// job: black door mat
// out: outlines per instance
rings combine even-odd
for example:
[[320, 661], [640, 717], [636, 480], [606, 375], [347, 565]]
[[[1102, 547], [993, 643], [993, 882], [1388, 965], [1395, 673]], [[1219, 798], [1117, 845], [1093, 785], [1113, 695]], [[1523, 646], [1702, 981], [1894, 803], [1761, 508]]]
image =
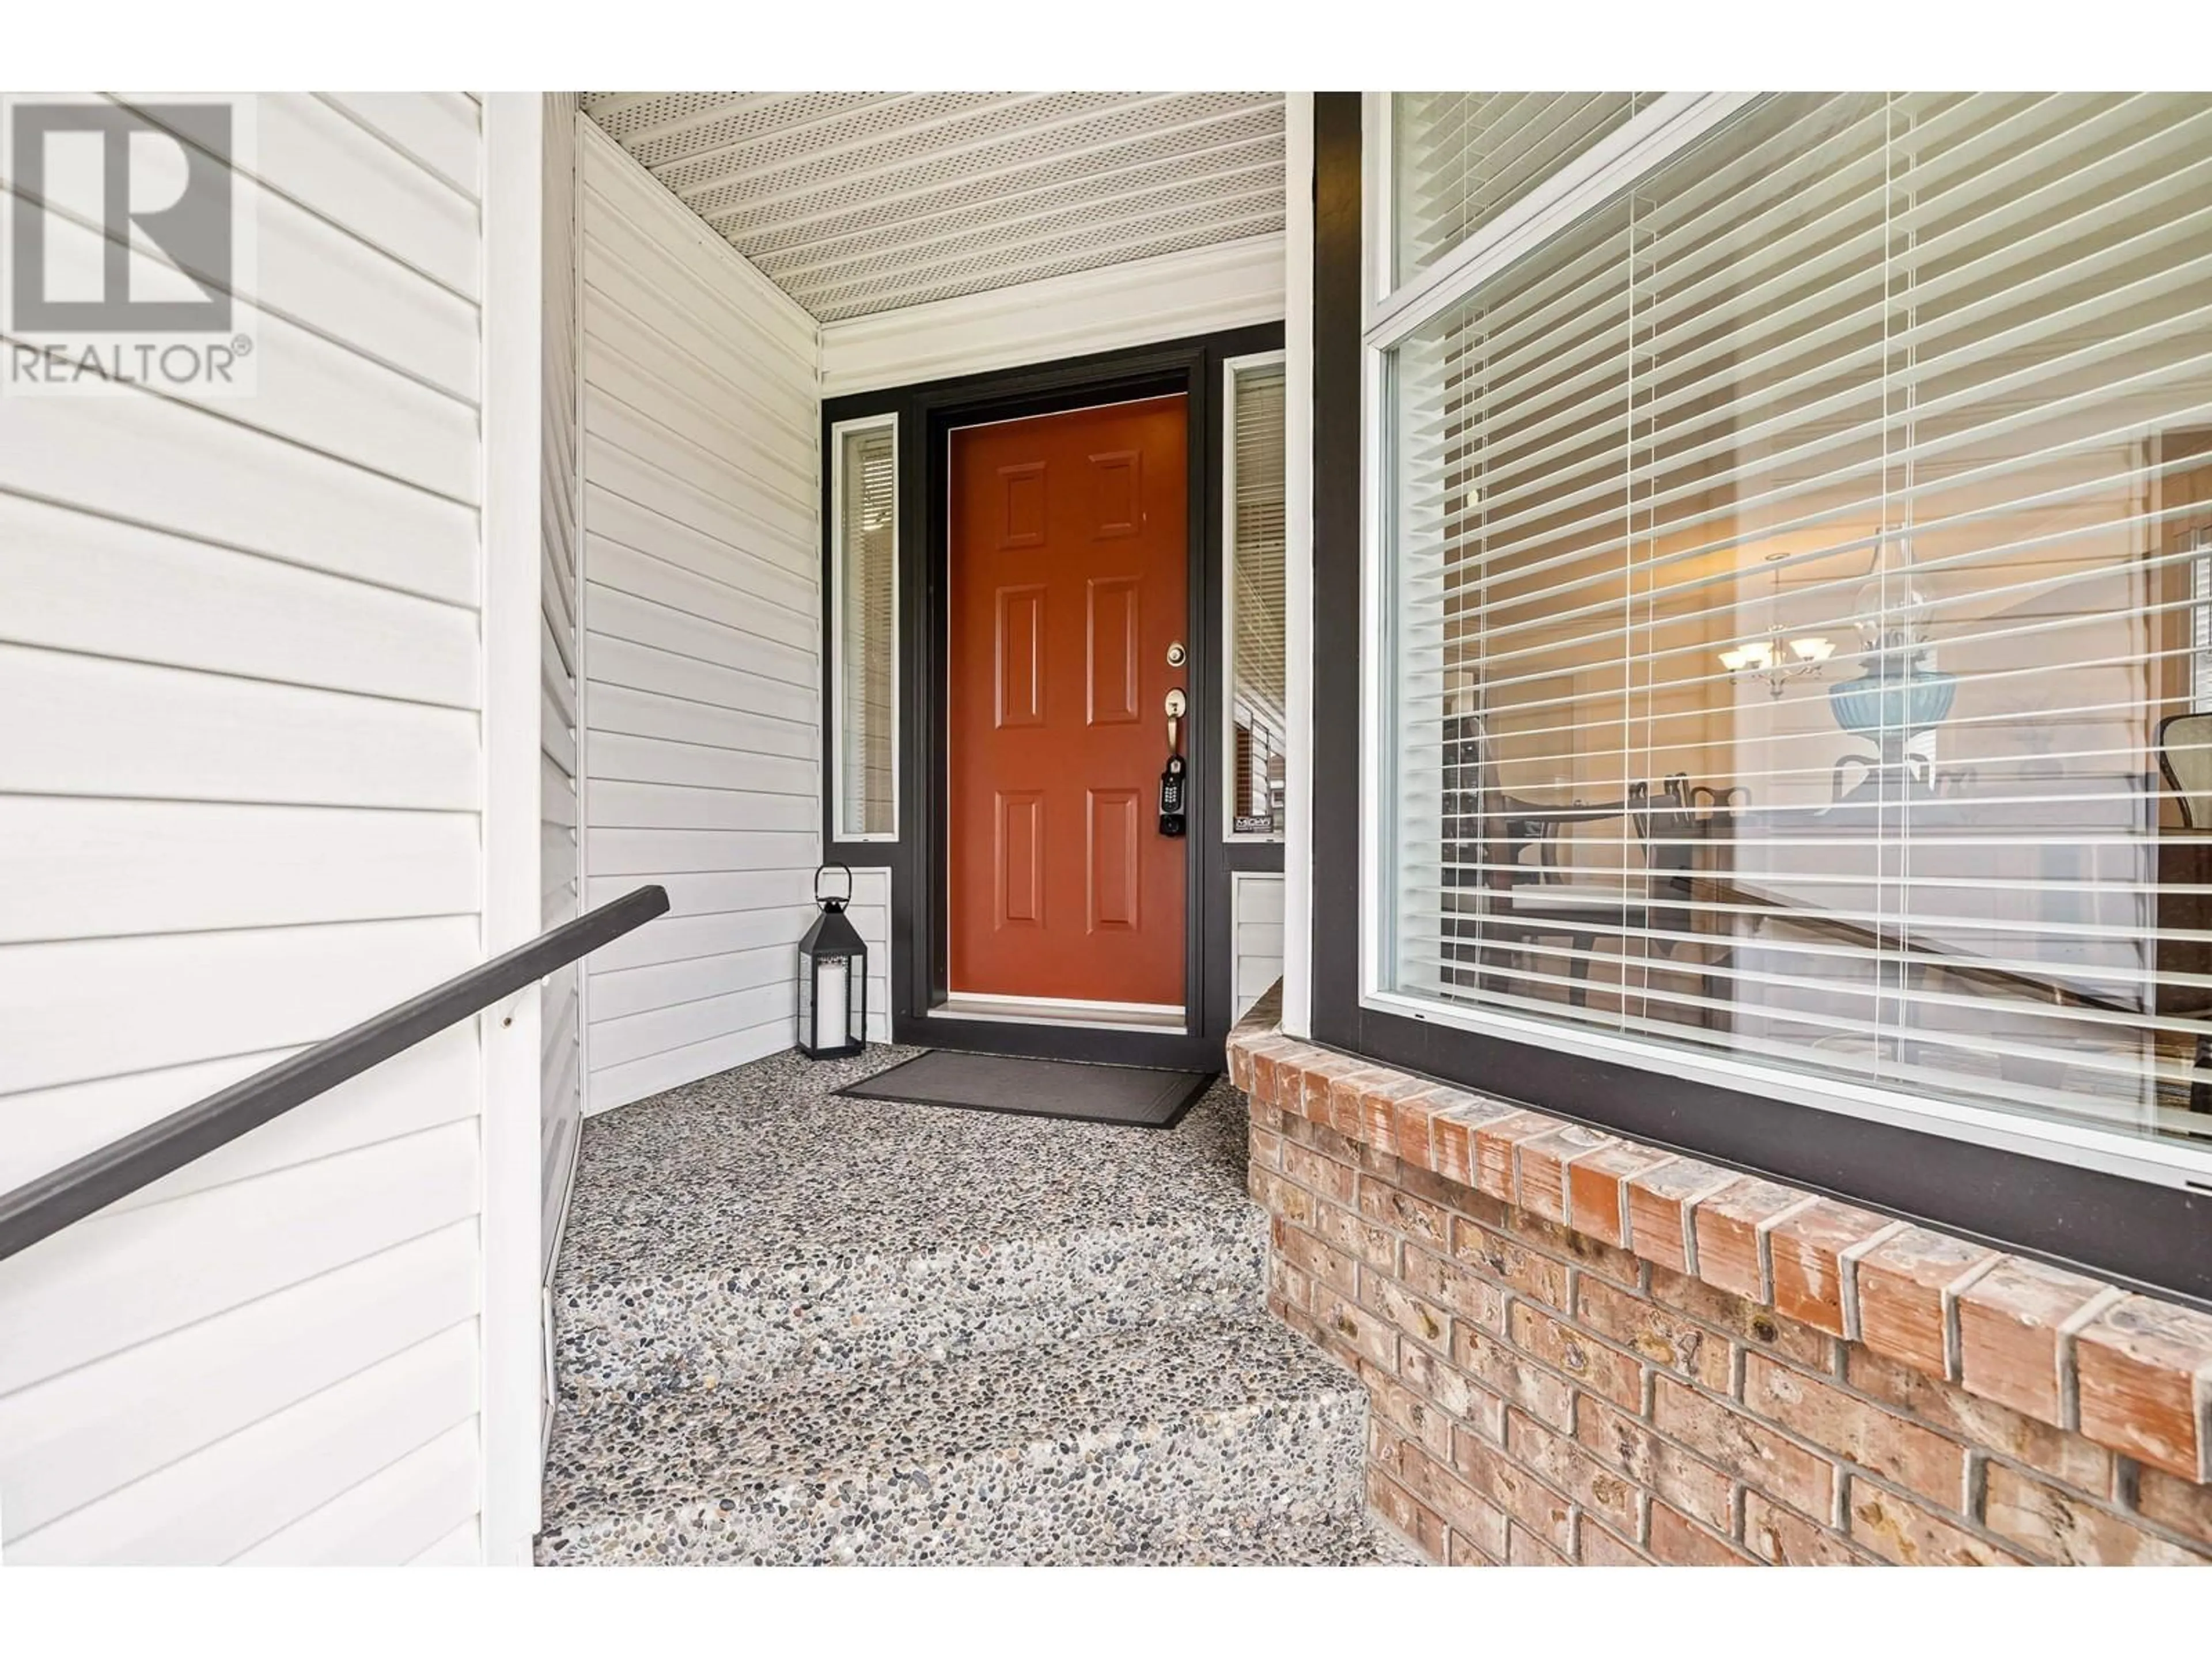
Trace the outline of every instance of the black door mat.
[[842, 1097], [975, 1109], [1128, 1127], [1172, 1128], [1218, 1074], [947, 1051], [931, 1051], [834, 1092]]

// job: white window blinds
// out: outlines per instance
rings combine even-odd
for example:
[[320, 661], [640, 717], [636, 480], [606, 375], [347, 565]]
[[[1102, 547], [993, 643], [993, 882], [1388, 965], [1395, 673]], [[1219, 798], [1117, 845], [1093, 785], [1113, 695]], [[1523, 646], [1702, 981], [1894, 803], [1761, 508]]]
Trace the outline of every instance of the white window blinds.
[[1279, 356], [1270, 361], [1231, 364], [1228, 439], [1230, 685], [1230, 825], [1234, 833], [1279, 834], [1286, 746], [1285, 566], [1285, 371]]
[[896, 431], [893, 423], [884, 422], [840, 429], [836, 438], [836, 566], [838, 642], [836, 730], [836, 822], [840, 838], [890, 838], [896, 832]]
[[1443, 92], [1394, 94], [1393, 176], [1396, 201], [1395, 281], [1403, 283], [1432, 264], [1507, 207], [1526, 196], [1561, 165], [1582, 154], [1649, 103], [1652, 94]]
[[[2212, 101], [2202, 95], [1779, 95], [1756, 103], [1395, 343], [1388, 352], [1387, 624], [1391, 645], [1382, 975], [1384, 988], [1892, 1090], [2160, 1134], [2206, 1134], [2212, 1027], [2212, 731], [2186, 718], [2198, 701], [2204, 534], [2212, 526]], [[1407, 251], [1465, 236], [1474, 157], [1434, 158], [1441, 188], [1409, 177], [1401, 137], [1397, 239]]]

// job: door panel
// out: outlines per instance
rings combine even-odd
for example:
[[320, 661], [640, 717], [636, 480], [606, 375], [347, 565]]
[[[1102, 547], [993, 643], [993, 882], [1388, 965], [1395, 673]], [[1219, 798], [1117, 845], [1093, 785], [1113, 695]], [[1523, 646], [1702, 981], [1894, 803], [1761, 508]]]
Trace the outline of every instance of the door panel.
[[1176, 396], [956, 431], [951, 442], [948, 757], [949, 988], [965, 994], [1182, 1006], [1186, 943], [1185, 842], [1157, 833], [1157, 789], [1167, 752], [1163, 699], [1172, 686], [1189, 690], [1188, 669], [1167, 665], [1169, 646], [1185, 638], [1188, 623], [1187, 399]]

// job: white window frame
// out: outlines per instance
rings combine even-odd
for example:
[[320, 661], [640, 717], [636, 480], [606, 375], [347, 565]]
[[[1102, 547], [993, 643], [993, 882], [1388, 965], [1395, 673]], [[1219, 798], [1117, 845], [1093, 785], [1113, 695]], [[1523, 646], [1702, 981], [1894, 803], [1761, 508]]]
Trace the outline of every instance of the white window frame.
[[896, 411], [836, 422], [830, 428], [830, 560], [827, 636], [831, 644], [829, 742], [830, 817], [834, 841], [854, 843], [895, 843], [900, 837], [902, 687], [901, 672], [900, 559], [901, 526], [895, 483], [892, 526], [890, 611], [891, 694], [890, 736], [891, 763], [890, 829], [878, 832], [848, 830], [845, 785], [846, 741], [844, 651], [848, 638], [844, 620], [845, 520], [845, 439], [851, 433], [887, 429], [891, 435], [893, 478], [898, 477], [899, 425]]
[[[1237, 495], [1235, 404], [1237, 378], [1241, 372], [1287, 365], [1287, 351], [1276, 349], [1226, 358], [1222, 365], [1221, 400], [1222, 550], [1220, 569], [1223, 600], [1220, 631], [1221, 779], [1223, 840], [1228, 843], [1282, 844], [1285, 836], [1281, 823], [1272, 832], [1237, 832], [1233, 828], [1238, 804], [1235, 791], [1236, 556]], [[1285, 665], [1287, 668], [1288, 478], [1285, 468]], [[1285, 461], [1290, 453], [1286, 398]]]
[[1391, 944], [1383, 896], [1388, 873], [1384, 837], [1392, 830], [1388, 768], [1392, 762], [1389, 668], [1395, 655], [1390, 627], [1387, 492], [1391, 485], [1388, 397], [1388, 355], [1396, 345], [1524, 255], [1680, 155], [1761, 94], [1666, 94], [1477, 229], [1434, 264], [1395, 290], [1389, 287], [1395, 256], [1391, 94], [1367, 93], [1363, 100], [1361, 466], [1360, 829], [1358, 1002], [1365, 1009], [1587, 1057], [2174, 1188], [2212, 1192], [2212, 1150], [1800, 1073], [1682, 1045], [1662, 1044], [1497, 1010], [1421, 998], [1385, 988]]

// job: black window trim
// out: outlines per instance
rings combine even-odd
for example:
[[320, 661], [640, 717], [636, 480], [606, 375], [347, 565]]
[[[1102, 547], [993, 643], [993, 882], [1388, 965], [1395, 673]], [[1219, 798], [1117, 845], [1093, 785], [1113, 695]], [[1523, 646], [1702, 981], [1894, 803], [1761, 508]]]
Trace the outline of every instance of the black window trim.
[[1362, 776], [1361, 654], [1375, 636], [1362, 627], [1362, 94], [1324, 92], [1315, 95], [1313, 653], [1311, 1034], [1316, 1042], [1442, 1081], [1517, 1100], [1548, 1113], [2148, 1291], [2212, 1309], [2212, 1184], [2167, 1185], [1585, 1055], [1363, 1005], [1359, 985], [1363, 850], [1357, 788], [1329, 782]]

